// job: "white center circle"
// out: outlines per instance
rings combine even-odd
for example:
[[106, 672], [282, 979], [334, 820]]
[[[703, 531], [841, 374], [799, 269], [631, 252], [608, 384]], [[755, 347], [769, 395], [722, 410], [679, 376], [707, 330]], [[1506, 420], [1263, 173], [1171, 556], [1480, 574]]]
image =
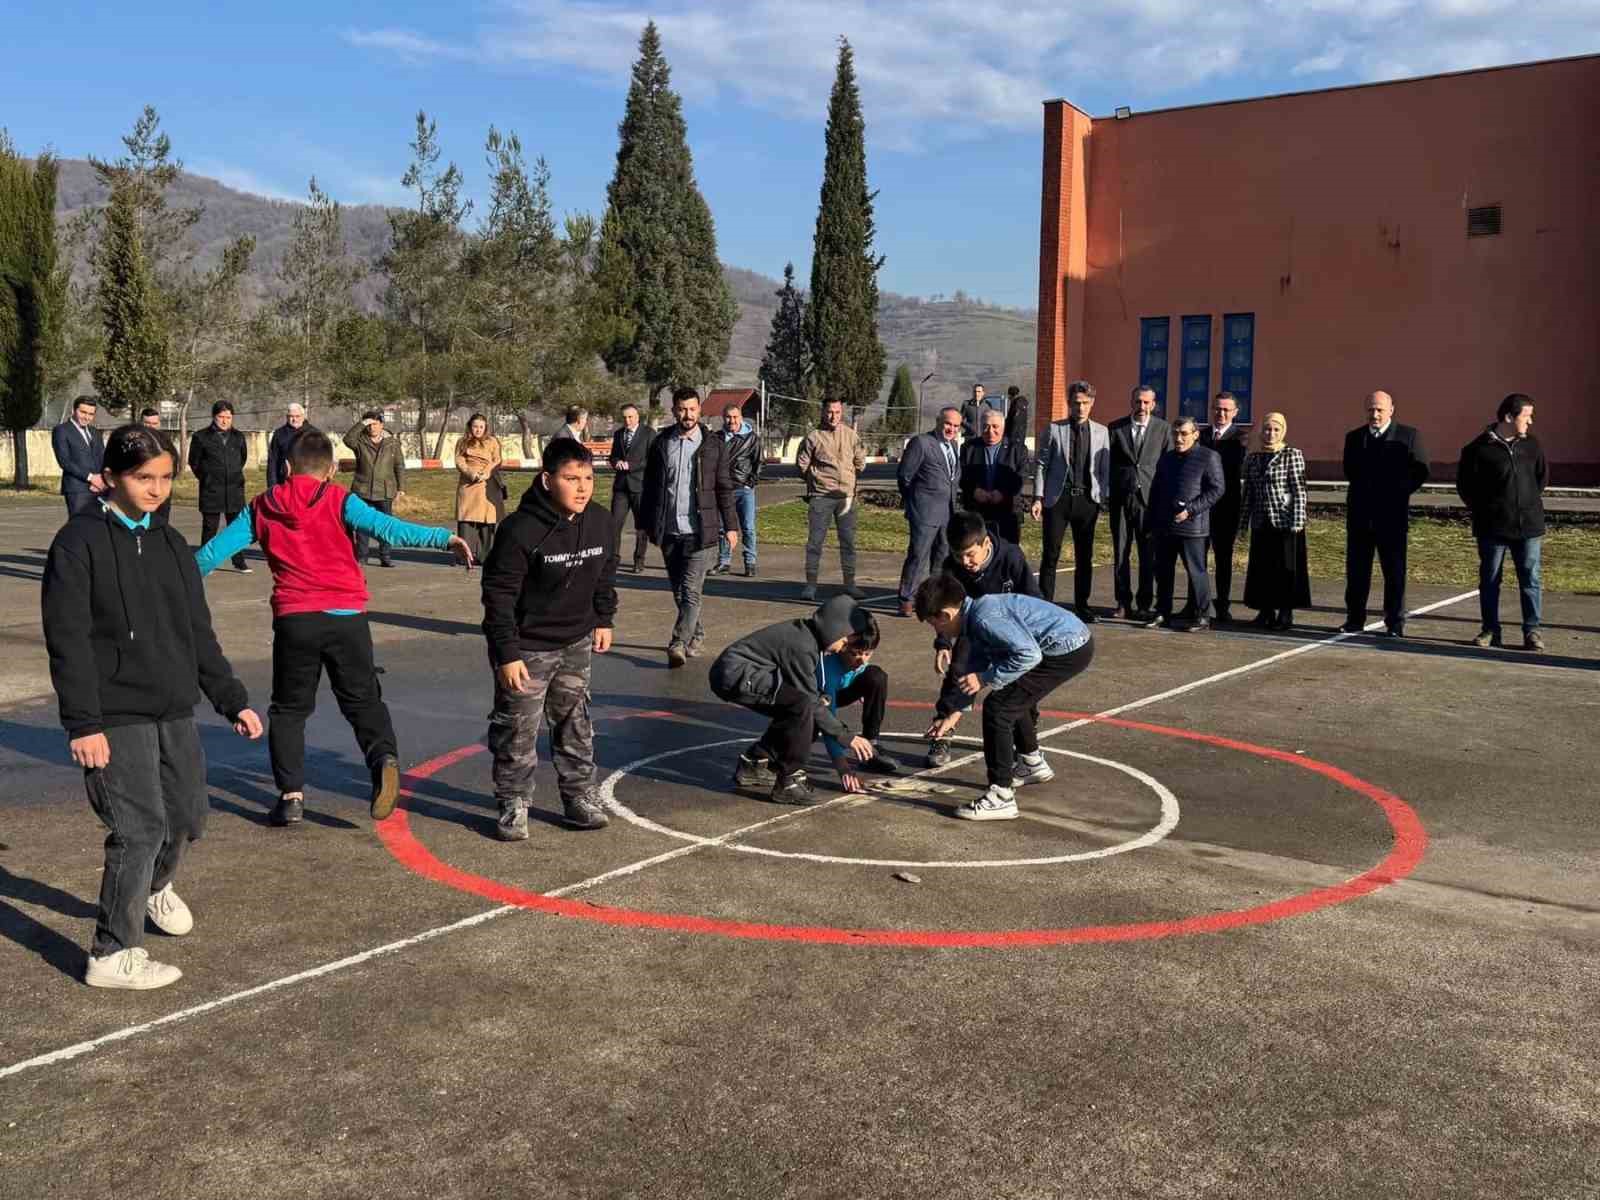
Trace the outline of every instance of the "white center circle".
[[[1164, 839], [1178, 824], [1180, 812], [1176, 796], [1159, 780], [1128, 764], [1079, 752], [1044, 746], [1042, 750], [1116, 770], [1147, 786], [1160, 801], [1160, 818], [1152, 828], [1133, 839], [1098, 849], [1051, 856], [984, 860], [902, 860], [841, 856], [782, 850], [726, 840], [728, 836], [708, 837], [677, 830], [636, 813], [615, 797], [620, 780], [660, 761], [750, 741], [747, 737], [669, 749], [637, 760], [613, 771], [600, 785], [598, 799], [605, 808], [641, 828], [688, 843], [724, 848], [737, 852], [836, 865], [931, 869], [986, 868], [1050, 865], [1104, 858], [1148, 847]], [[820, 805], [794, 809], [792, 816], [862, 798], [857, 794], [846, 794]], [[980, 745], [981, 738], [959, 737], [950, 740]], [[911, 779], [942, 772], [913, 772]]]

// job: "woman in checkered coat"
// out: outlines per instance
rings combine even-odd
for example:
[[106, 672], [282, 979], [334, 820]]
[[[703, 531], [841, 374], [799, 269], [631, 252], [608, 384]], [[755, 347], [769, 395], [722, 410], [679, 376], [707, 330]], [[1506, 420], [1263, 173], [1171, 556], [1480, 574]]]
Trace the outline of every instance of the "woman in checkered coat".
[[1282, 631], [1292, 627], [1294, 609], [1311, 605], [1306, 538], [1307, 507], [1304, 457], [1300, 450], [1286, 445], [1287, 421], [1280, 412], [1267, 413], [1262, 425], [1262, 449], [1250, 454], [1242, 467], [1241, 536], [1249, 536], [1250, 545], [1244, 596], [1245, 605], [1259, 610], [1254, 626]]

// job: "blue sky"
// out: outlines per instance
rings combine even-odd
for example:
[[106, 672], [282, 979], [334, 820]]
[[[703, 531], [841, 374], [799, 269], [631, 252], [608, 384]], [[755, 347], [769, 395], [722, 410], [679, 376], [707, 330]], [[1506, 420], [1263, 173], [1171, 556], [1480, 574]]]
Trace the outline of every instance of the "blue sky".
[[698, 178], [716, 217], [723, 260], [777, 276], [788, 258], [806, 275], [821, 163], [823, 125], [838, 35], [852, 39], [861, 75], [885, 289], [924, 295], [962, 290], [999, 303], [1031, 307], [1036, 299], [1041, 100], [1062, 95], [1097, 116], [1124, 104], [1144, 109], [1600, 51], [1600, 2], [1592, 0], [1129, 0], [1091, 5], [1067, 0], [843, 0], [665, 1], [651, 5], [605, 0], [468, 0], [457, 5], [413, 2], [94, 5], [12, 0], [1, 8], [13, 53], [0, 73], [0, 119], [23, 151], [111, 155], [142, 105], [153, 103], [189, 169], [264, 195], [301, 196], [311, 175], [342, 201], [400, 203], [412, 121], [418, 107], [437, 118], [446, 152], [482, 187], [482, 139], [490, 123], [518, 131], [530, 153], [548, 159], [557, 210], [600, 210], [637, 35], [647, 17], [657, 20], [685, 107]]

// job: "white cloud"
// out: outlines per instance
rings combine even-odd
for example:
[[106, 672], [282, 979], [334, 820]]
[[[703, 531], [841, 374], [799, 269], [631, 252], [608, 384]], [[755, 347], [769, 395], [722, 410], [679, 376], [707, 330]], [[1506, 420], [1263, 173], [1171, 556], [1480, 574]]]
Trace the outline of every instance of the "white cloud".
[[305, 193], [296, 194], [278, 187], [250, 169], [213, 159], [203, 159], [185, 163], [185, 172], [208, 178], [235, 190], [275, 200], [305, 203]]
[[1499, 0], [1129, 0], [1116, 5], [1064, 4], [1059, 0], [754, 0], [735, 5], [712, 0], [659, 0], [651, 9], [612, 0], [500, 0], [491, 20], [451, 42], [401, 29], [348, 32], [348, 42], [411, 62], [443, 59], [485, 61], [614, 81], [625, 81], [645, 20], [656, 19], [678, 89], [693, 102], [729, 100], [801, 120], [821, 120], [832, 81], [838, 35], [851, 39], [872, 136], [893, 146], [972, 136], [986, 130], [1036, 129], [1042, 99], [1062, 95], [1099, 112], [1118, 102], [1151, 108], [1201, 94], [1232, 97], [1279, 90], [1290, 77], [1315, 76], [1308, 83], [1360, 82], [1600, 50], [1600, 6], [1592, 0], [1549, 0], [1532, 6]]

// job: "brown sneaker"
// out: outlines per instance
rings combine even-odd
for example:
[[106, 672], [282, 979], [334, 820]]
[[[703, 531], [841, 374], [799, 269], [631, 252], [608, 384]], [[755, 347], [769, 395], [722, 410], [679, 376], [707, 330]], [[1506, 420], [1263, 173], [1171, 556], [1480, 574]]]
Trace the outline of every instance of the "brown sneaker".
[[1545, 643], [1541, 633], [1537, 629], [1525, 633], [1523, 648], [1532, 651], [1545, 651]]

